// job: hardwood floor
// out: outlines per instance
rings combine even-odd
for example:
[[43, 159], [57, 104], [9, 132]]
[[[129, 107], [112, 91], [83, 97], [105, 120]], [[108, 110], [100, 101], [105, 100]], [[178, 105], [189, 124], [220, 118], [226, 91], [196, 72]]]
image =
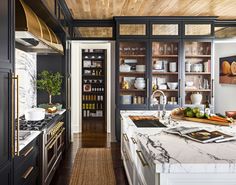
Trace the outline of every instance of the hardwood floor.
[[77, 150], [82, 147], [86, 148], [87, 147], [109, 147], [111, 148], [113, 164], [114, 172], [115, 172], [116, 182], [117, 185], [128, 185], [128, 182], [126, 176], [121, 158], [120, 147], [120, 143], [114, 142], [110, 143], [110, 136], [105, 133], [99, 132], [95, 133], [91, 133], [87, 132], [88, 133], [78, 134], [74, 135], [74, 140], [70, 147], [69, 148], [65, 153], [59, 167], [54, 176], [50, 185], [69, 185], [70, 178], [70, 174], [71, 174], [75, 156], [76, 156]]

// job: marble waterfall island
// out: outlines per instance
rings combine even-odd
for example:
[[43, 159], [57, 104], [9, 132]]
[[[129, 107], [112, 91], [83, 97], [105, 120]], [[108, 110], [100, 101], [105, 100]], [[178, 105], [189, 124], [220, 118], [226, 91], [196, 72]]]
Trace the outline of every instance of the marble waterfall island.
[[[202, 144], [180, 136], [167, 133], [163, 130], [176, 126], [199, 127], [211, 131], [216, 130], [236, 136], [236, 126], [234, 125], [230, 127], [217, 126], [186, 121], [164, 120], [162, 122], [167, 125], [167, 128], [137, 128], [129, 116], [157, 115], [155, 111], [123, 111], [121, 112], [123, 132], [126, 132], [128, 136], [135, 138], [140, 151], [142, 150], [143, 160], [150, 162], [146, 167], [151, 169], [152, 167], [155, 172], [155, 176], [152, 181], [145, 180], [145, 170], [140, 170], [141, 176], [144, 180], [143, 184], [172, 185], [229, 185], [236, 185], [236, 141], [232, 141], [220, 143], [208, 143]], [[133, 162], [137, 169], [139, 167], [137, 161], [140, 161], [134, 157]]]

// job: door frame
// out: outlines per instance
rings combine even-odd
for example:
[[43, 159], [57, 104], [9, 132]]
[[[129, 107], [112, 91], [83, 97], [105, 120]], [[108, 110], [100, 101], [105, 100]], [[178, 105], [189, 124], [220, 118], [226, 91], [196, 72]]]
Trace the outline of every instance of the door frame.
[[71, 41], [71, 116], [72, 132], [70, 133], [81, 133], [82, 131], [82, 108], [81, 110], [82, 104], [82, 69], [81, 65], [82, 57], [82, 49], [103, 49], [107, 51], [106, 68], [106, 131], [107, 133], [111, 133], [111, 43], [107, 41]]

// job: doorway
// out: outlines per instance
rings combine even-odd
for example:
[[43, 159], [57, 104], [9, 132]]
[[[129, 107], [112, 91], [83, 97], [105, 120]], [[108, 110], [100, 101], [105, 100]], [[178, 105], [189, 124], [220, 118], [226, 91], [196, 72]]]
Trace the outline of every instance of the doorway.
[[111, 43], [104, 41], [90, 41], [72, 41], [71, 45], [72, 66], [72, 77], [71, 81], [72, 85], [72, 101], [71, 108], [72, 120], [72, 133], [85, 133], [89, 132], [96, 133], [102, 133], [109, 134], [111, 131]]
[[107, 51], [104, 49], [82, 49], [82, 59], [81, 63], [82, 73], [82, 101], [82, 133], [106, 133], [106, 96], [107, 98], [106, 89], [106, 61]]

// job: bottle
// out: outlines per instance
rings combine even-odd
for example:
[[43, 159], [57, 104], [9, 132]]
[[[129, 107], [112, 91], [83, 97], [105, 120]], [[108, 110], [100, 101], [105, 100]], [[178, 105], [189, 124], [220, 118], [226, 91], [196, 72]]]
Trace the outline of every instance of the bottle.
[[206, 96], [205, 108], [204, 112], [206, 113], [204, 114], [210, 115], [210, 107], [209, 98], [210, 97]]

